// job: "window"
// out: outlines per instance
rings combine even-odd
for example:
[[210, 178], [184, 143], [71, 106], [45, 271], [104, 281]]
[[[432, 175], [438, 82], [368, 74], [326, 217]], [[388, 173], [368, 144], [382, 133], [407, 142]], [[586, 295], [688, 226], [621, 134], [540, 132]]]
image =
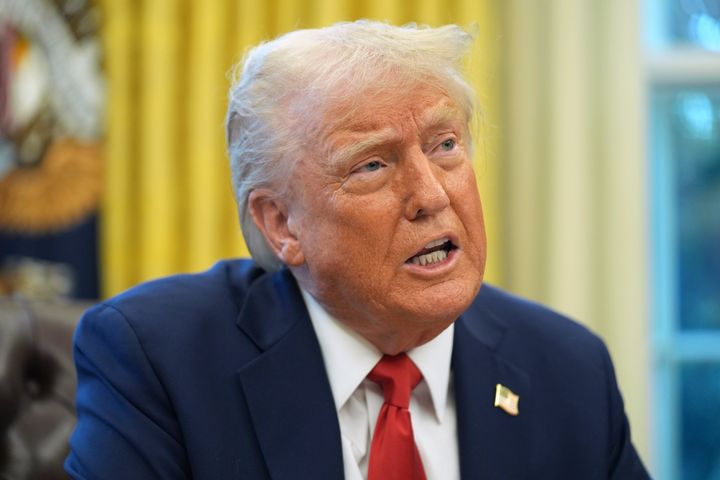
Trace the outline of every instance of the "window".
[[720, 480], [720, 0], [647, 0], [648, 72], [650, 95], [650, 168], [652, 181], [653, 305], [656, 385], [655, 400], [656, 469], [659, 479]]

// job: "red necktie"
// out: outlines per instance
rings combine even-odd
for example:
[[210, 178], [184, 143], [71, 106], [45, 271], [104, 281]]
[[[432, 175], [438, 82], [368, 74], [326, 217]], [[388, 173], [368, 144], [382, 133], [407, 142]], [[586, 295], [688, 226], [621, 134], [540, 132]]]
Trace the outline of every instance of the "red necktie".
[[378, 416], [371, 445], [368, 472], [368, 480], [426, 480], [421, 458], [414, 440], [409, 408], [410, 394], [422, 378], [420, 371], [405, 353], [393, 356], [384, 355], [367, 377], [382, 386], [384, 395], [384, 403]]

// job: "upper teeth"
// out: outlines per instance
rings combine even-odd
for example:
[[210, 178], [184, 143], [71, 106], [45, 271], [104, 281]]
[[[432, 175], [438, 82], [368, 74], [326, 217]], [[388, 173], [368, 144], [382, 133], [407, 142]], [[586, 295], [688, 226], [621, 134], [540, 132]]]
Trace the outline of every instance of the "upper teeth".
[[428, 249], [438, 246], [439, 246], [449, 241], [447, 237], [443, 237], [443, 238], [436, 240], [432, 241], [429, 243], [423, 248]]

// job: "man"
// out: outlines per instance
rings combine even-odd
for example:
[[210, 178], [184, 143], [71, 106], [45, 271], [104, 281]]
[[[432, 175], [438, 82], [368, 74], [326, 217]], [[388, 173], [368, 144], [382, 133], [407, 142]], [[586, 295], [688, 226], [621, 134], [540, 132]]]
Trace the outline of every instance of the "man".
[[482, 284], [486, 250], [482, 211], [472, 168], [469, 123], [473, 113], [472, 92], [459, 73], [459, 64], [473, 38], [458, 27], [417, 28], [363, 21], [291, 33], [251, 50], [229, 95], [228, 139], [234, 185], [244, 234], [255, 261], [223, 261], [206, 273], [160, 280], [136, 288], [89, 311], [78, 328], [75, 351], [79, 377], [78, 422], [66, 468], [76, 478], [454, 479], [640, 479], [648, 477], [634, 450], [608, 353], [600, 340], [580, 326], [552, 312]]

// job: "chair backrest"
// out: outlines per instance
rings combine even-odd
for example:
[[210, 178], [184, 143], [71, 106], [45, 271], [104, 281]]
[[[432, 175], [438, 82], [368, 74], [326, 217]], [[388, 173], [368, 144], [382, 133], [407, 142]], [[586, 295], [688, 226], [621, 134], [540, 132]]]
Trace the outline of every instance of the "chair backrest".
[[49, 480], [67, 478], [63, 471], [63, 462], [69, 451], [68, 441], [76, 421], [75, 403], [76, 377], [72, 356], [72, 335], [78, 320], [89, 304], [83, 303], [33, 301], [17, 299], [0, 298], [0, 478], [17, 480], [36, 479]]

